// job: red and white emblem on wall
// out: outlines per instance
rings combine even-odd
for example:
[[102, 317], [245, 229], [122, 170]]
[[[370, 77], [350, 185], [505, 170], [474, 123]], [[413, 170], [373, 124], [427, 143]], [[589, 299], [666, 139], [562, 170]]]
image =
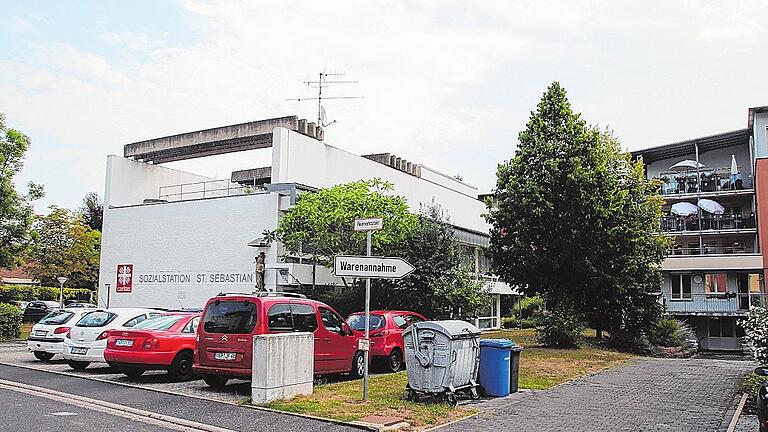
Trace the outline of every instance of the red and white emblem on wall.
[[133, 272], [133, 264], [119, 264], [117, 267], [117, 275], [116, 292], [132, 292]]

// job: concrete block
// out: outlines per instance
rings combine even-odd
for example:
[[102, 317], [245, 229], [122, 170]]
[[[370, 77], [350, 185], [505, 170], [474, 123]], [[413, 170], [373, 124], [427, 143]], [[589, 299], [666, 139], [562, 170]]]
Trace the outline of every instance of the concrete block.
[[253, 337], [252, 390], [252, 403], [257, 404], [262, 404], [303, 394], [312, 394], [313, 390], [314, 362], [314, 335], [310, 333], [283, 333], [279, 334], [258, 335]]
[[307, 125], [307, 135], [314, 138], [316, 133], [316, 127], [317, 127], [316, 123], [312, 122], [309, 122]]
[[302, 134], [307, 134], [307, 120], [305, 119], [302, 119], [298, 120], [298, 126], [297, 131]]

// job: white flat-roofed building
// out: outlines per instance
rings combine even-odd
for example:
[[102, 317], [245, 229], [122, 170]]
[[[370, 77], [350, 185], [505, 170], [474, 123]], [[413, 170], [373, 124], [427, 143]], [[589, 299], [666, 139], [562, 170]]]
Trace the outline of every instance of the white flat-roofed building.
[[[201, 307], [208, 298], [222, 291], [253, 292], [261, 276], [256, 267], [264, 267], [264, 289], [281, 291], [300, 291], [303, 285], [344, 285], [328, 268], [314, 266], [300, 259], [283, 260], [280, 244], [267, 245], [263, 240], [263, 231], [276, 229], [281, 212], [289, 209], [301, 193], [363, 179], [381, 178], [394, 184], [393, 193], [404, 197], [413, 212], [417, 213], [422, 205], [435, 201], [446, 212], [479, 275], [487, 273], [488, 266], [481, 249], [487, 246], [489, 226], [482, 216], [486, 209], [475, 187], [422, 165], [413, 163], [387, 153], [361, 156], [324, 143], [322, 129], [291, 116], [176, 135], [125, 145], [125, 157], [109, 156], [107, 160], [104, 220], [101, 257], [99, 304], [113, 306]], [[271, 166], [234, 171], [230, 178], [224, 180], [170, 168], [167, 163], [191, 158], [212, 158], [237, 151], [240, 163], [253, 159], [252, 167], [264, 158], [264, 152], [271, 152]], [[487, 322], [490, 327], [499, 326], [498, 307]], [[256, 260], [264, 252], [263, 266]]]

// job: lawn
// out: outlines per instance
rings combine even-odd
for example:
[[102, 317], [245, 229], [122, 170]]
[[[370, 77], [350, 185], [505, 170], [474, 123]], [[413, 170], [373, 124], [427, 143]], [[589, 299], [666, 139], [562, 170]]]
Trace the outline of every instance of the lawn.
[[[345, 421], [358, 420], [370, 414], [387, 415], [402, 418], [411, 425], [414, 431], [445, 423], [472, 414], [474, 410], [460, 407], [453, 409], [446, 405], [413, 403], [405, 400], [406, 371], [393, 374], [374, 375], [370, 379], [368, 403], [361, 402], [362, 384], [361, 380], [336, 382], [314, 386], [314, 395], [297, 397], [289, 400], [270, 403], [266, 407], [278, 410], [305, 414]], [[512, 340], [523, 346], [520, 370], [520, 388], [540, 390], [549, 388], [585, 375], [616, 366], [633, 357], [632, 355], [606, 350], [597, 346], [594, 340], [588, 340], [581, 349], [567, 350], [536, 347], [534, 329], [518, 330], [501, 330], [482, 334], [482, 338], [503, 338]]]

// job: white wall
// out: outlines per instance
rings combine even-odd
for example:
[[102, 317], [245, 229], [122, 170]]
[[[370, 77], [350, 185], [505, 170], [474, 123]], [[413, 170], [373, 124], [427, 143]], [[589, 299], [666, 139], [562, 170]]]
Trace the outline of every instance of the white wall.
[[393, 193], [405, 197], [413, 213], [419, 212], [420, 204], [430, 203], [433, 199], [449, 214], [452, 224], [465, 228], [486, 233], [490, 227], [481, 216], [486, 210], [485, 205], [476, 199], [478, 190], [470, 186], [456, 181], [456, 190], [452, 189], [447, 178], [428, 171], [425, 178], [419, 178], [376, 162], [337, 148], [298, 133], [282, 128], [275, 128], [273, 142], [272, 183], [298, 183], [320, 188], [364, 179], [381, 178], [392, 182], [395, 188]]
[[[264, 230], [277, 228], [277, 194], [259, 193], [260, 194], [117, 208], [106, 208], [101, 257], [99, 304], [104, 305], [106, 301], [105, 284], [110, 284], [110, 307], [201, 307], [208, 298], [222, 291], [251, 292], [254, 287], [254, 283], [210, 283], [211, 275], [236, 273], [254, 275], [254, 260], [261, 249], [245, 245], [250, 241], [262, 236]], [[132, 293], [115, 293], [117, 264], [134, 264], [134, 280]], [[138, 280], [141, 275], [190, 275], [189, 283], [143, 283]], [[276, 246], [265, 249], [267, 266], [276, 262]], [[275, 272], [266, 272], [266, 284], [274, 286]], [[199, 283], [197, 277], [206, 278]]]
[[212, 178], [160, 166], [132, 160], [113, 155], [109, 155], [107, 161], [104, 200], [105, 208], [111, 206], [121, 206], [141, 204], [144, 199], [152, 198], [157, 199], [160, 187], [180, 184], [214, 180]]

